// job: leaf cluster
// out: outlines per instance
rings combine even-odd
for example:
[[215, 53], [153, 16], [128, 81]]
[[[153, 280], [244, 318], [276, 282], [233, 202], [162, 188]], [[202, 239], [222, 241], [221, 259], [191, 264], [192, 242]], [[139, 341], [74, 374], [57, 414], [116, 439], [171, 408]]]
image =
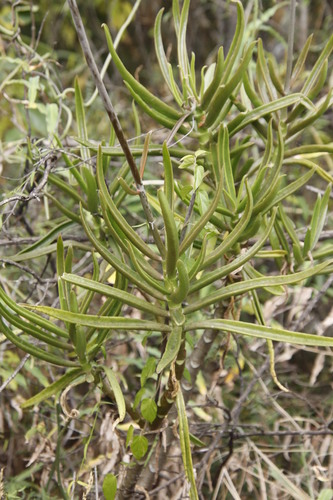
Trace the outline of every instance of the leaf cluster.
[[[56, 253], [58, 307], [15, 302], [10, 296], [10, 283], [4, 279], [0, 288], [0, 330], [8, 340], [30, 355], [64, 369], [64, 374], [42, 391], [23, 403], [22, 408], [31, 407], [57, 394], [71, 384], [91, 383], [116, 402], [118, 414], [115, 426], [128, 418], [133, 424], [127, 434], [127, 444], [133, 456], [133, 466], [141, 472], [152, 456], [157, 442], [152, 432], [162, 428], [175, 402], [178, 414], [180, 445], [191, 498], [197, 498], [184, 396], [184, 379], [193, 389], [200, 365], [193, 369], [194, 343], [203, 343], [203, 331], [223, 332], [225, 336], [259, 338], [267, 341], [273, 379], [283, 389], [275, 374], [273, 341], [305, 346], [333, 347], [333, 338], [285, 329], [283, 325], [269, 324], [262, 309], [268, 296], [283, 296], [289, 288], [332, 273], [333, 245], [321, 243], [321, 235], [327, 219], [333, 180], [330, 168], [333, 143], [319, 138], [314, 128], [332, 105], [332, 91], [326, 87], [329, 58], [333, 48], [333, 35], [328, 39], [311, 71], [307, 74], [303, 69], [312, 42], [309, 38], [293, 67], [288, 90], [284, 84], [284, 70], [264, 48], [262, 41], [248, 38], [242, 2], [237, 2], [237, 27], [227, 56], [221, 46], [215, 63], [197, 70], [194, 53], [189, 57], [186, 36], [190, 2], [174, 0], [172, 6], [177, 52], [177, 65], [172, 65], [167, 58], [162, 35], [163, 9], [158, 13], [154, 28], [155, 47], [160, 70], [170, 94], [167, 102], [156, 96], [130, 73], [119, 56], [108, 28], [104, 25], [106, 41], [112, 59], [135, 103], [132, 111], [138, 138], [133, 145], [127, 141], [111, 105], [109, 142], [95, 143], [89, 139], [85, 107], [79, 83], [75, 81], [76, 145], [69, 151], [65, 145], [65, 134], [59, 135], [53, 125], [47, 132], [60, 152], [65, 169], [48, 173], [46, 198], [62, 215], [61, 221], [46, 235], [9, 259], [18, 265]], [[149, 357], [136, 372], [142, 384], [133, 400], [122, 390], [119, 372], [105, 363], [109, 342], [123, 333], [130, 339], [140, 337]], [[293, 200], [315, 177], [325, 186], [308, 215], [306, 234], [301, 234], [291, 214]], [[155, 141], [149, 132], [142, 142], [138, 108], [167, 132], [164, 141]], [[84, 252], [89, 254], [91, 273], [75, 273], [75, 261]], [[33, 105], [40, 80], [35, 76], [28, 79], [28, 104]], [[75, 229], [85, 236], [84, 242], [63, 238], [64, 232]], [[114, 498], [115, 478], [107, 476], [104, 487], [110, 498]], [[124, 491], [134, 488], [130, 467], [121, 487]], [[252, 321], [243, 317], [243, 303], [251, 302]], [[75, 21], [77, 5], [71, 0], [69, 4]], [[205, 362], [207, 352], [200, 346], [201, 363]], [[260, 271], [264, 265], [274, 270], [269, 275]], [[86, 60], [94, 75], [91, 60]]]

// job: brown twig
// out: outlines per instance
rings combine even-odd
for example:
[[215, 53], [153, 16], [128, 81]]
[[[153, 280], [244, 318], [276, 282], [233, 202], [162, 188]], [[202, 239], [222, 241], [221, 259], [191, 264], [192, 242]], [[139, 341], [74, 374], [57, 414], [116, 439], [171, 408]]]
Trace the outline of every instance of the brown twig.
[[27, 195], [16, 195], [6, 199], [0, 202], [0, 207], [6, 204], [16, 201], [22, 201], [27, 202], [33, 199], [38, 199], [41, 194], [43, 189], [47, 183], [50, 172], [54, 164], [51, 157], [50, 161], [47, 160], [43, 176], [38, 185]]
[[57, 278], [48, 278], [44, 279], [38, 274], [27, 266], [18, 263], [9, 259], [4, 258], [0, 258], [0, 262], [4, 264], [6, 264], [17, 267], [19, 269], [29, 274], [34, 277], [35, 280], [39, 283], [43, 284], [52, 282], [55, 283], [57, 282]]

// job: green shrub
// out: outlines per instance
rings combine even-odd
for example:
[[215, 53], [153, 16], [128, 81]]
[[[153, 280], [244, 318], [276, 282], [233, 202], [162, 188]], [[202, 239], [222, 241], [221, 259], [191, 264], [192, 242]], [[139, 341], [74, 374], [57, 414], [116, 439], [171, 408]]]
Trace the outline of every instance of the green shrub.
[[[154, 480], [154, 474], [147, 464], [159, 461], [161, 469], [175, 438], [171, 431], [177, 412], [179, 440], [190, 498], [198, 498], [190, 443], [204, 445], [190, 433], [185, 406], [193, 394], [198, 375], [219, 332], [224, 332], [227, 344], [239, 336], [266, 339], [270, 360], [271, 374], [278, 387], [287, 392], [275, 375], [273, 341], [302, 346], [333, 347], [333, 338], [288, 330], [276, 322], [269, 324], [262, 309], [269, 296], [284, 296], [288, 287], [313, 280], [332, 271], [332, 245], [322, 242], [320, 237], [326, 221], [333, 179], [324, 162], [333, 151], [333, 144], [315, 135], [313, 129], [332, 104], [332, 92], [325, 90], [328, 62], [333, 46], [333, 36], [328, 40], [311, 71], [304, 70], [311, 38], [294, 64], [285, 87], [285, 72], [246, 26], [242, 4], [237, 2], [237, 24], [234, 38], [227, 55], [219, 48], [216, 62], [197, 71], [194, 53], [189, 59], [186, 32], [190, 2], [173, 2], [173, 17], [177, 41], [177, 67], [172, 67], [166, 57], [161, 34], [163, 10], [157, 16], [154, 31], [156, 52], [162, 75], [170, 92], [170, 99], [164, 100], [153, 94], [129, 73], [118, 56], [108, 29], [104, 26], [107, 43], [112, 59], [135, 103], [132, 110], [138, 136], [133, 144], [127, 142], [115, 111], [94, 64], [74, 1], [69, 3], [85, 55], [111, 124], [109, 143], [89, 141], [83, 100], [79, 84], [75, 82], [75, 104], [78, 129], [77, 146], [67, 152], [62, 138], [54, 137], [66, 168], [47, 171], [47, 200], [64, 215], [49, 234], [9, 259], [18, 265], [55, 252], [58, 281], [58, 307], [15, 302], [10, 296], [10, 282], [5, 279], [0, 291], [1, 332], [16, 346], [34, 357], [63, 368], [63, 373], [52, 383], [23, 403], [22, 408], [32, 407], [70, 387], [86, 383], [99, 388], [103, 396], [115, 402], [118, 414], [114, 427], [126, 421], [128, 430], [126, 444], [132, 455], [118, 488], [119, 498], [132, 497], [135, 486], [148, 489]], [[120, 337], [129, 342], [133, 339], [141, 343], [144, 360], [129, 360], [130, 372], [122, 377], [107, 355], [109, 342]], [[314, 176], [326, 187], [304, 216], [292, 217], [296, 193], [302, 193]], [[167, 131], [163, 142], [153, 142], [154, 133], [140, 134], [137, 107]], [[89, 252], [91, 266], [86, 273], [75, 273], [73, 263], [83, 252]], [[103, 487], [105, 498], [113, 498], [116, 485], [114, 476], [107, 475]], [[87, 237], [85, 242], [63, 239], [62, 234], [79, 229]], [[159, 435], [168, 426], [166, 449], [160, 446]], [[297, 230], [306, 225], [308, 229], [304, 235]]]

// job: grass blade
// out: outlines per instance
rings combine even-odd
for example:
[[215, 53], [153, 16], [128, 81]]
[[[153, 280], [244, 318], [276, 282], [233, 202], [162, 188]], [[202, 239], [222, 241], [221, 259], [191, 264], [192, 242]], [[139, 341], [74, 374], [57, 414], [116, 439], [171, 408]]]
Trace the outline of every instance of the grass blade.
[[191, 449], [190, 442], [190, 436], [187, 416], [186, 411], [185, 402], [182, 393], [181, 388], [179, 388], [177, 393], [176, 400], [176, 404], [179, 422], [179, 433], [180, 443], [182, 454], [183, 462], [185, 470], [186, 476], [190, 484], [190, 500], [197, 500], [199, 499], [196, 486], [193, 468]]

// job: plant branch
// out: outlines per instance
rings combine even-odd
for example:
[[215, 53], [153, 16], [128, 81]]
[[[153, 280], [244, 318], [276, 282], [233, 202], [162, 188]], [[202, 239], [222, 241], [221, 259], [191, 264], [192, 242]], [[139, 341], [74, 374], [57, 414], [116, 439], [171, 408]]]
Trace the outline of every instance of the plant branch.
[[27, 195], [15, 195], [0, 202], [0, 207], [6, 204], [16, 201], [22, 201], [27, 202], [33, 199], [39, 199], [40, 194], [41, 194], [43, 189], [47, 183], [49, 174], [54, 164], [51, 157], [50, 161], [47, 160], [43, 176], [38, 185]]
[[164, 257], [165, 249], [160, 236], [153, 217], [139, 172], [118, 118], [102, 79], [90, 47], [79, 11], [77, 5], [76, 0], [68, 0], [68, 4], [71, 12], [74, 24], [86, 61], [91, 73], [103, 104], [125, 156], [131, 171], [141, 202], [146, 218], [153, 235], [156, 244], [162, 256]]
[[36, 281], [43, 284], [52, 283], [57, 283], [57, 278], [41, 278], [41, 276], [27, 266], [23, 265], [11, 260], [12, 259], [6, 259], [0, 258], [0, 263], [5, 264], [7, 264], [16, 267], [22, 271], [29, 274], [34, 277]]
[[30, 354], [26, 354], [22, 359], [18, 366], [17, 367], [14, 371], [3, 383], [0, 387], [0, 393], [5, 389], [16, 376], [24, 366], [27, 361], [30, 357]]

